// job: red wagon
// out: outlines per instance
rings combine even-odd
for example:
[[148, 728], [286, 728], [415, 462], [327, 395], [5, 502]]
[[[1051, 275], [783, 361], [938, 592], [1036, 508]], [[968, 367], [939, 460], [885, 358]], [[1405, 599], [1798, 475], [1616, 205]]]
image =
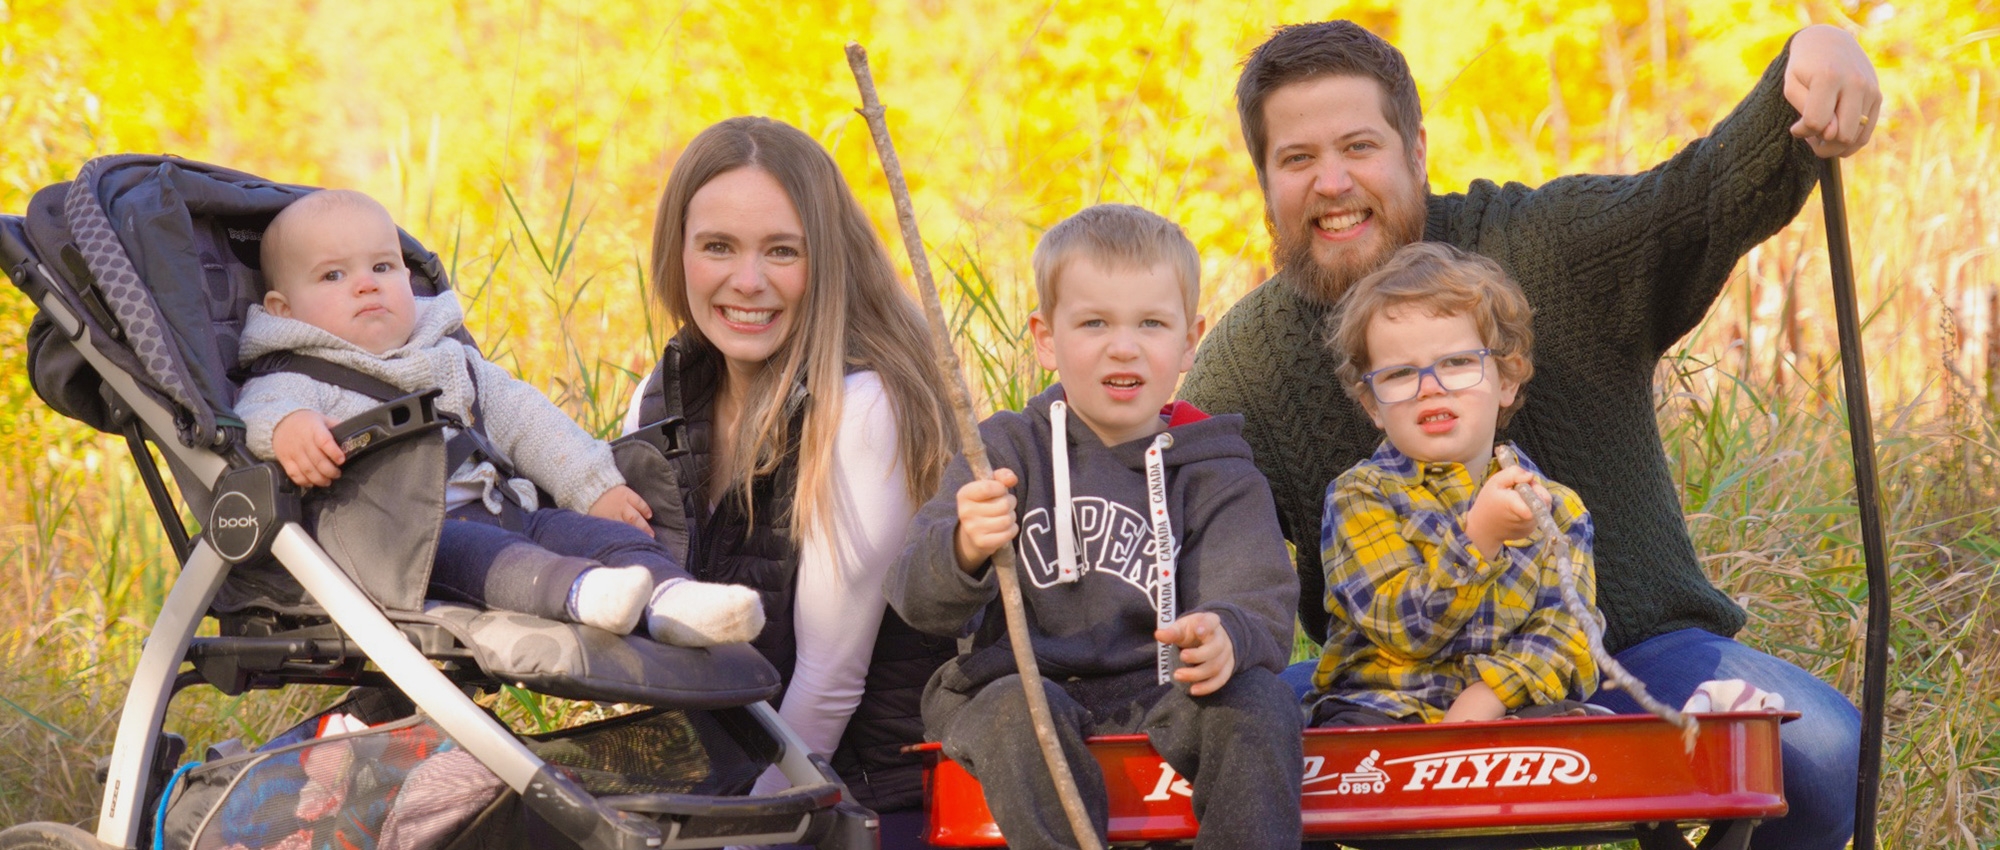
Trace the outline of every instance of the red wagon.
[[[1315, 729], [1306, 731], [1302, 797], [1305, 832], [1309, 839], [1349, 840], [1563, 832], [1615, 832], [1640, 836], [1648, 846], [1685, 846], [1677, 829], [1683, 825], [1711, 823], [1709, 846], [1740, 846], [1756, 822], [1784, 815], [1778, 725], [1797, 713], [1744, 712], [1700, 715], [1700, 733], [1692, 753], [1684, 748], [1680, 730], [1648, 715], [1636, 715], [1365, 728]], [[1190, 840], [1196, 832], [1187, 783], [1154, 753], [1142, 734], [1091, 739], [1109, 794], [1109, 838], [1114, 844]], [[927, 778], [931, 844], [948, 847], [1004, 846], [977, 781], [940, 752]]]
[[[1778, 725], [1797, 713], [1700, 714], [1701, 731], [1692, 752], [1683, 749], [1679, 729], [1649, 716], [1570, 718], [1420, 726], [1307, 730], [1302, 798], [1305, 835], [1310, 839], [1369, 841], [1480, 835], [1600, 834], [1609, 830], [1636, 837], [1644, 850], [1687, 847], [1679, 826], [1708, 823], [1701, 850], [1744, 849], [1757, 822], [1785, 815]], [[1820, 176], [1867, 580], [1868, 606], [1854, 849], [1874, 850], [1890, 603], [1867, 385], [1862, 359], [1841, 177], [1836, 160], [1821, 160]], [[1196, 830], [1186, 787], [1138, 735], [1091, 739], [1109, 791], [1109, 837], [1114, 844], [1191, 840]], [[932, 844], [953, 847], [1002, 846], [977, 780], [940, 754], [926, 780]]]

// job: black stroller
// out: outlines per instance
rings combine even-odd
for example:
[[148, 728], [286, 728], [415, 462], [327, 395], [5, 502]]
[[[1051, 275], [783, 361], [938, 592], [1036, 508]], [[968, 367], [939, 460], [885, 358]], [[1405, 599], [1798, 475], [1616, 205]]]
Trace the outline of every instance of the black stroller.
[[[0, 848], [500, 847], [679, 848], [794, 842], [842, 849], [875, 847], [875, 817], [852, 801], [827, 762], [810, 754], [765, 702], [781, 689], [776, 671], [746, 644], [691, 650], [585, 627], [425, 601], [422, 596], [435, 531], [398, 504], [331, 494], [306, 503], [277, 466], [251, 457], [232, 409], [238, 333], [249, 304], [261, 297], [256, 242], [276, 211], [311, 190], [171, 157], [124, 155], [93, 159], [74, 180], [40, 190], [25, 216], [0, 216], [0, 264], [40, 308], [29, 335], [32, 381], [40, 397], [64, 414], [127, 439], [181, 567], [146, 643], [118, 724], [95, 834], [61, 824], [24, 824], [0, 833]], [[295, 730], [262, 749], [183, 766], [186, 743], [161, 729], [168, 703], [179, 690], [199, 682], [231, 694], [302, 683], [355, 686], [337, 714], [360, 722]], [[445, 440], [430, 395], [396, 399], [335, 429], [350, 457], [342, 480], [357, 488], [403, 464], [442, 468]], [[469, 697], [507, 684], [559, 697], [643, 704], [646, 710], [549, 736], [520, 737]], [[418, 295], [449, 287], [439, 258], [404, 233], [403, 248]], [[146, 444], [159, 450], [201, 532], [191, 540]], [[745, 797], [756, 776], [775, 763], [794, 787], [769, 797]], [[660, 429], [618, 447], [618, 454], [677, 451], [670, 432]], [[194, 637], [208, 615], [218, 619], [220, 637]]]

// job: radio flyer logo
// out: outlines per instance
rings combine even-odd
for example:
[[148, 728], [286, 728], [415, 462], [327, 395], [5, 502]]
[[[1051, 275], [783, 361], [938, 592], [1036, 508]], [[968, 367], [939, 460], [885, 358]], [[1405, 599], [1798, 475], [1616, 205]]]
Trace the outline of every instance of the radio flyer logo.
[[1572, 785], [1595, 780], [1588, 757], [1574, 750], [1550, 747], [1495, 747], [1451, 751], [1395, 759], [1384, 762], [1385, 766], [1410, 764], [1410, 777], [1400, 790], [1408, 791], [1543, 786], [1554, 784]]
[[1142, 800], [1146, 802], [1162, 802], [1170, 800], [1174, 796], [1191, 797], [1192, 789], [1187, 780], [1179, 775], [1164, 759], [1159, 763], [1160, 773], [1153, 789]]
[[[1310, 756], [1305, 759], [1305, 770], [1302, 785], [1304, 796], [1377, 794], [1384, 793], [1390, 779], [1388, 774], [1376, 766], [1381, 754], [1376, 750], [1371, 750], [1352, 770], [1332, 774], [1323, 773], [1325, 766], [1325, 756]], [[1315, 788], [1322, 785], [1328, 786], [1323, 788]]]
[[[1589, 758], [1579, 751], [1552, 747], [1497, 747], [1448, 751], [1382, 760], [1379, 750], [1372, 750], [1349, 769], [1329, 768], [1326, 756], [1306, 756], [1303, 764], [1302, 797], [1372, 795], [1401, 791], [1420, 791], [1572, 785], [1596, 781]], [[1153, 789], [1141, 799], [1147, 802], [1165, 802], [1174, 796], [1191, 797], [1191, 785], [1163, 760]], [[1390, 772], [1387, 768], [1407, 766], [1407, 771]]]

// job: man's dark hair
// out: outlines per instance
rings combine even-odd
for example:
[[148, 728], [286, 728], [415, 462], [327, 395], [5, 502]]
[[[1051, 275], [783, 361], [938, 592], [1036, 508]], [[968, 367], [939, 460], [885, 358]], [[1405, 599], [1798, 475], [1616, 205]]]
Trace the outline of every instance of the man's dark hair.
[[1413, 155], [1422, 119], [1419, 96], [1408, 64], [1399, 50], [1368, 30], [1346, 19], [1283, 26], [1245, 59], [1236, 92], [1241, 129], [1261, 186], [1266, 186], [1265, 159], [1268, 137], [1263, 107], [1272, 92], [1288, 84], [1325, 76], [1353, 76], [1373, 79], [1382, 87], [1385, 118], [1401, 137], [1406, 153]]

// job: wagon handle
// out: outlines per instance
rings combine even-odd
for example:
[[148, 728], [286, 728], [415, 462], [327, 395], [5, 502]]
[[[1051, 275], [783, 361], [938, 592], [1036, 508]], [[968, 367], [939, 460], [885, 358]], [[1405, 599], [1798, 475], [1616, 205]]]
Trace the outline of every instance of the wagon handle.
[[1866, 568], [1868, 607], [1864, 651], [1861, 740], [1857, 778], [1854, 850], [1873, 850], [1878, 806], [1890, 612], [1890, 580], [1879, 503], [1879, 491], [1869, 399], [1861, 343], [1841, 173], [1837, 158], [1819, 161], [1819, 179], [1824, 216], [1856, 487], [1856, 496]]

